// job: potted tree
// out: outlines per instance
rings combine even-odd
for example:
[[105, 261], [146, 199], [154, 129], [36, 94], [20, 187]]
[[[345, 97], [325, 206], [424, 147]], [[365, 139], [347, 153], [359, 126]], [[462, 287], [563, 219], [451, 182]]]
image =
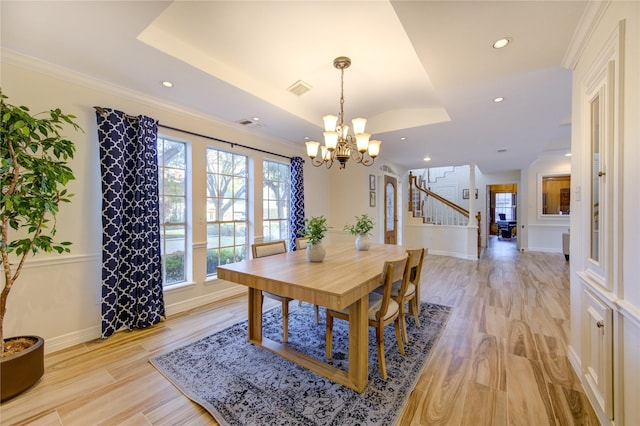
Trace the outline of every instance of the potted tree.
[[75, 130], [82, 130], [74, 121], [75, 116], [62, 113], [58, 108], [45, 113], [32, 115], [27, 107], [11, 105], [5, 102], [7, 98], [0, 89], [1, 118], [2, 122], [0, 152], [1, 156], [0, 175], [2, 189], [0, 207], [1, 231], [0, 248], [4, 277], [4, 286], [0, 295], [0, 354], [1, 400], [6, 400], [29, 388], [38, 381], [44, 372], [44, 340], [37, 336], [24, 336], [5, 339], [3, 326], [9, 294], [19, 277], [27, 257], [42, 252], [69, 252], [70, 242], [54, 242], [56, 227], [55, 218], [59, 210], [59, 203], [68, 202], [71, 196], [63, 187], [75, 177], [66, 162], [73, 158], [75, 147], [73, 142], [60, 134], [65, 125], [69, 125]]
[[322, 262], [326, 254], [324, 247], [322, 247], [321, 242], [324, 237], [328, 227], [326, 223], [327, 219], [322, 215], [317, 217], [305, 218], [304, 236], [308, 238], [308, 244], [306, 249], [307, 259], [311, 262]]
[[370, 241], [369, 237], [374, 226], [373, 220], [366, 213], [360, 216], [356, 216], [356, 223], [352, 225], [345, 225], [344, 230], [348, 230], [351, 234], [357, 236], [355, 243], [357, 249], [361, 251], [365, 251], [369, 250], [370, 246]]

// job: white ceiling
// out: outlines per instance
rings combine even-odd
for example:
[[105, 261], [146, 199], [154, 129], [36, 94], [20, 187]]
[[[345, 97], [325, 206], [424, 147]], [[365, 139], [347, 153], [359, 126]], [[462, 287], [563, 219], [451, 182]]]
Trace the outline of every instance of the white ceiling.
[[[344, 73], [345, 119], [367, 117], [367, 131], [383, 141], [380, 156], [405, 168], [424, 168], [423, 156], [432, 157], [429, 167], [476, 163], [484, 173], [520, 169], [547, 152], [568, 153], [570, 142], [571, 72], [560, 65], [588, 2], [576, 0], [560, 1], [117, 1], [1, 1], [1, 48], [33, 57], [232, 122], [260, 117], [251, 128], [302, 146], [306, 137], [321, 140], [321, 116], [339, 112], [340, 72], [332, 66], [335, 56], [349, 56], [353, 63]], [[299, 79], [313, 87], [300, 97], [286, 90]], [[514, 40], [505, 50], [492, 49], [492, 43], [503, 36]], [[175, 85], [169, 90], [159, 83], [166, 79]], [[499, 95], [506, 99], [499, 104], [491, 101]]]

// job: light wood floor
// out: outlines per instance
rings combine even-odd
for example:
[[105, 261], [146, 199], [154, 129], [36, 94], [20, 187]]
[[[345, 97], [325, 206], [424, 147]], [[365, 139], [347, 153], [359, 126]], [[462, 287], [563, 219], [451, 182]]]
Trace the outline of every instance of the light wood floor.
[[[568, 266], [562, 254], [518, 253], [514, 244], [493, 239], [479, 262], [432, 255], [426, 257], [421, 286], [423, 300], [454, 307], [449, 322], [404, 410], [399, 425], [538, 425], [599, 424], [567, 359], [567, 336], [569, 328]], [[135, 425], [216, 424], [209, 415], [185, 397], [147, 362], [149, 358], [210, 334], [246, 318], [246, 297], [238, 297], [177, 315], [148, 330], [120, 333], [104, 341], [94, 341], [46, 356], [46, 374], [38, 385], [0, 407], [0, 424], [77, 425]]]

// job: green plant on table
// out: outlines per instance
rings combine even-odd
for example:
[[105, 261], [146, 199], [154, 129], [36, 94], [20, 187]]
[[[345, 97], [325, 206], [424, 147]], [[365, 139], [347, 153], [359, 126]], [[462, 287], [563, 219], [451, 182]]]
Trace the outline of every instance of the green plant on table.
[[348, 231], [353, 235], [371, 235], [374, 225], [373, 219], [366, 214], [360, 216], [356, 216], [356, 223], [352, 225], [345, 225], [344, 230]]
[[314, 245], [321, 241], [324, 237], [328, 229], [327, 220], [323, 215], [309, 218], [305, 218], [304, 236], [308, 238], [310, 244]]

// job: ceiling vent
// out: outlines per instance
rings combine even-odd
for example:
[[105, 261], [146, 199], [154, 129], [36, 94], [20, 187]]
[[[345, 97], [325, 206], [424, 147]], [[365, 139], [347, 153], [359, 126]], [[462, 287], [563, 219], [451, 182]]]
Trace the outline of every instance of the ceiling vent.
[[259, 128], [264, 127], [264, 125], [255, 121], [248, 119], [244, 118], [246, 119], [241, 119], [236, 121], [236, 123], [237, 123], [244, 126], [254, 128]]
[[296, 82], [287, 89], [290, 92], [298, 96], [300, 96], [307, 92], [311, 89], [311, 86], [303, 81], [299, 80]]

